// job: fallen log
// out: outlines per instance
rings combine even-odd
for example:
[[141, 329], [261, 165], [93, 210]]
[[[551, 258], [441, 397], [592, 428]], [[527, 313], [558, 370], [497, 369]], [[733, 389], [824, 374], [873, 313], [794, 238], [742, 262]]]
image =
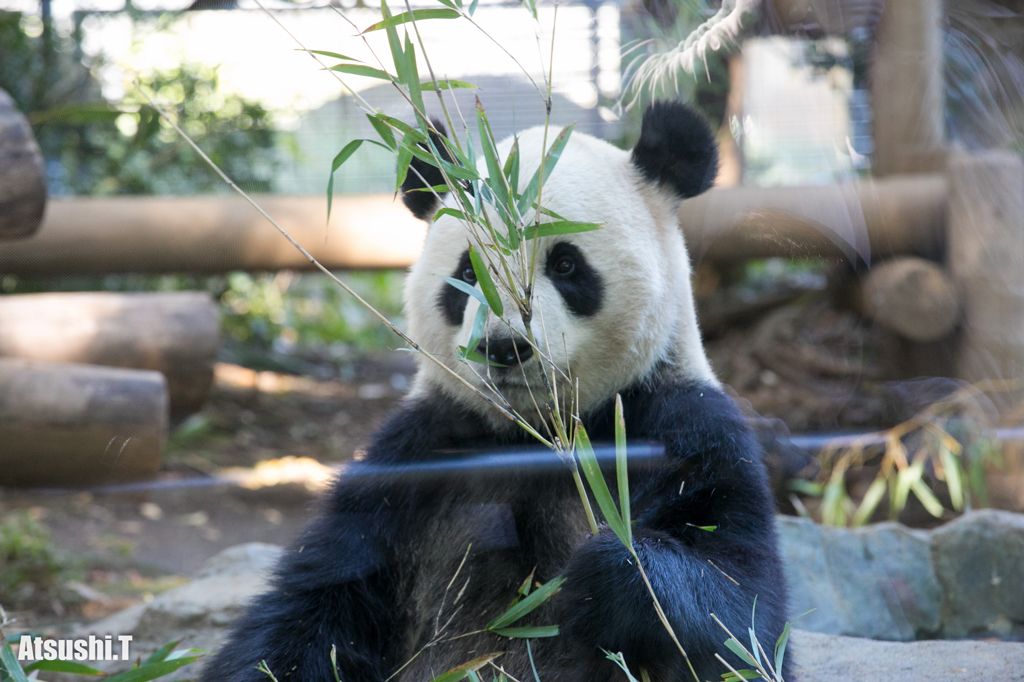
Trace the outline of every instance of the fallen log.
[[899, 257], [875, 266], [862, 280], [858, 300], [860, 313], [909, 340], [920, 342], [936, 341], [950, 334], [960, 319], [961, 305], [958, 289], [950, 275], [936, 263], [918, 257]]
[[166, 377], [172, 410], [176, 412], [198, 411], [206, 399], [212, 386], [214, 365], [219, 347], [219, 314], [210, 295], [195, 292], [119, 294], [121, 293], [54, 293], [0, 296], [0, 356], [39, 361], [78, 363], [159, 371]]
[[14, 106], [14, 102], [6, 92], [0, 89], [0, 241], [25, 238], [34, 234], [42, 222], [46, 201], [46, 184], [43, 158], [27, 120]]
[[[236, 197], [210, 196], [202, 197], [77, 197], [50, 200], [43, 227], [32, 241], [7, 245], [0, 252], [0, 275], [39, 276], [101, 274], [134, 272], [147, 273], [306, 270], [314, 267], [247, 203]], [[936, 257], [942, 250], [946, 208], [946, 183], [943, 175], [922, 175], [826, 186], [770, 188], [743, 187], [716, 189], [683, 203], [679, 215], [694, 260], [732, 261], [755, 258], [836, 256], [855, 259], [859, 251], [876, 255], [912, 254]], [[427, 228], [390, 195], [336, 196], [329, 225], [323, 197], [257, 196], [257, 201], [317, 259], [331, 269], [403, 268], [411, 264], [420, 253]]]
[[44, 363], [12, 359], [0, 359], [0, 486], [79, 486], [145, 477], [158, 471], [168, 428], [168, 403], [166, 382], [159, 372], [58, 363]]

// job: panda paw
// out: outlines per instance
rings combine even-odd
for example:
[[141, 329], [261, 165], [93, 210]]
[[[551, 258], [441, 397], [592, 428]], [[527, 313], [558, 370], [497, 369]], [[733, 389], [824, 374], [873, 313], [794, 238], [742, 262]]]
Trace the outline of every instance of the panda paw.
[[[635, 558], [610, 530], [606, 529], [576, 550], [565, 573], [567, 579], [557, 597], [556, 606], [561, 635], [572, 641], [590, 647], [594, 645], [609, 652], [622, 652], [628, 661], [644, 665], [655, 665], [673, 654], [674, 646], [657, 616], [652, 598], [639, 571]], [[680, 548], [677, 542], [668, 535], [654, 531], [634, 530], [634, 546], [650, 579], [660, 594], [669, 586], [675, 557]]]

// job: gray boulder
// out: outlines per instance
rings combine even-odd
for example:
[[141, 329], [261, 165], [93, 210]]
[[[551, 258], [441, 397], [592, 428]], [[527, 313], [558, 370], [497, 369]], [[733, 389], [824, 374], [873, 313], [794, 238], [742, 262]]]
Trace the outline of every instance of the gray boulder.
[[931, 564], [929, 535], [894, 523], [885, 523], [852, 530], [824, 527], [805, 519], [779, 516], [777, 524], [794, 625], [810, 631], [875, 639], [908, 641], [936, 635], [940, 628], [941, 591]]
[[963, 516], [932, 532], [932, 559], [942, 591], [942, 636], [949, 638], [976, 636], [1020, 637], [1024, 632], [1024, 516], [1006, 511], [980, 510]]

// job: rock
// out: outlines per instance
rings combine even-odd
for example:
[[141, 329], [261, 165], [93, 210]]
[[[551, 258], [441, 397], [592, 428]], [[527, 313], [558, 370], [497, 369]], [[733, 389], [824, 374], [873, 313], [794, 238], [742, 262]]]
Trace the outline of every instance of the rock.
[[932, 559], [943, 594], [941, 607], [944, 638], [957, 638], [980, 635], [1005, 637], [1024, 633], [1024, 516], [1010, 512], [994, 510], [980, 510], [965, 515], [932, 532]]
[[[86, 626], [73, 633], [74, 637], [130, 634], [134, 636], [130, 649], [133, 657], [146, 656], [171, 640], [181, 640], [180, 648], [189, 647], [202, 649], [212, 656], [223, 643], [229, 626], [240, 614], [246, 604], [265, 589], [267, 577], [283, 551], [280, 547], [262, 543], [249, 543], [228, 548], [208, 560], [192, 582], [158, 595], [151, 601], [135, 605], [108, 618]], [[203, 661], [201, 660], [161, 680], [175, 680], [194, 679]], [[108, 672], [125, 668], [124, 663], [88, 663]]]
[[790, 594], [790, 613], [800, 627], [810, 631], [887, 640], [907, 641], [935, 635], [940, 628], [940, 588], [931, 565], [929, 535], [891, 522], [852, 530], [824, 527], [807, 520], [791, 517], [778, 517], [778, 525], [783, 563]]
[[791, 644], [799, 682], [909, 682], [927, 680], [931, 682], [1024, 682], [1024, 643], [1006, 642], [932, 640], [917, 642], [885, 642], [842, 636], [827, 635], [794, 629], [791, 636]]

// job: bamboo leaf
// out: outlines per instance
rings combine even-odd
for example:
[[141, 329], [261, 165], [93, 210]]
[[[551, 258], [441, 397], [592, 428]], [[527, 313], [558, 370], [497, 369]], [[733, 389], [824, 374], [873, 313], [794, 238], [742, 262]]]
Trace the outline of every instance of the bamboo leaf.
[[476, 98], [476, 109], [479, 135], [482, 149], [488, 171], [487, 183], [494, 195], [496, 205], [500, 205], [507, 212], [508, 194], [502, 167], [497, 154], [496, 145], [488, 119], [482, 103]]
[[362, 34], [393, 27], [414, 21], [418, 21], [434, 19], [453, 19], [461, 16], [457, 10], [451, 9], [419, 9], [393, 16], [372, 25], [363, 31]]
[[51, 672], [58, 672], [81, 675], [96, 676], [106, 676], [106, 673], [77, 662], [57, 660], [40, 660], [28, 665], [23, 668], [24, 672], [31, 672], [37, 670]]
[[619, 504], [624, 527], [628, 541], [627, 545], [632, 547], [632, 534], [630, 501], [628, 477], [628, 470], [626, 432], [621, 395], [617, 394], [615, 402], [615, 437], [617, 484], [619, 495]]
[[389, 126], [381, 119], [374, 115], [366, 114], [367, 118], [384, 143], [393, 151], [397, 149], [397, 147], [393, 132]]
[[559, 629], [557, 625], [549, 626], [532, 626], [501, 628], [490, 631], [501, 636], [513, 638], [538, 638], [553, 637], [559, 635]]
[[774, 657], [774, 667], [776, 672], [781, 672], [786, 649], [791, 630], [791, 624], [786, 622], [784, 629], [776, 643]]
[[853, 526], [862, 526], [870, 519], [882, 498], [887, 488], [885, 478], [880, 475], [872, 482], [864, 496], [854, 516], [853, 521]]
[[126, 671], [114, 676], [107, 678], [107, 682], [146, 682], [169, 674], [199, 659], [201, 656], [192, 656], [173, 660], [167, 660], [160, 662]]
[[174, 640], [164, 645], [157, 650], [143, 661], [141, 665], [146, 665], [166, 660], [169, 655], [173, 652], [174, 648], [181, 640]]
[[471, 333], [470, 339], [466, 347], [467, 360], [470, 353], [478, 353], [477, 349], [484, 335], [484, 331], [488, 309], [487, 304], [483, 304], [478, 307], [474, 320], [474, 324]]
[[733, 653], [746, 663], [753, 666], [757, 665], [755, 661], [747, 651], [745, 651], [741, 644], [733, 638], [731, 638], [725, 641], [725, 646]]
[[472, 245], [469, 250], [470, 259], [480, 288], [484, 295], [490, 308], [498, 318], [503, 318], [503, 305], [494, 283], [483, 259]]
[[928, 486], [919, 478], [911, 484], [911, 489], [928, 512], [933, 516], [937, 518], [941, 517], [944, 510], [942, 505]]
[[963, 508], [964, 500], [961, 471], [958, 460], [954, 456], [950, 449], [944, 444], [940, 443], [939, 447], [940, 457], [945, 473], [945, 479], [950, 496], [951, 502], [955, 510], [959, 511]]
[[[333, 52], [317, 50], [308, 50], [313, 53], [331, 58], [336, 59], [348, 61], [360, 61], [360, 60], [341, 54]], [[295, 48], [299, 51], [306, 51], [301, 48]]]
[[421, 88], [427, 90], [441, 90], [464, 89], [478, 89], [478, 87], [470, 83], [463, 81], [451, 79], [445, 79], [437, 81], [425, 81], [420, 84]]
[[387, 72], [370, 66], [358, 64], [341, 64], [330, 67], [330, 70], [338, 72], [390, 81], [393, 79]]
[[462, 664], [431, 680], [431, 682], [454, 682], [464, 679], [471, 671], [476, 672], [506, 652], [495, 652], [484, 655]]
[[526, 210], [534, 205], [537, 200], [540, 186], [540, 180], [542, 173], [545, 180], [549, 177], [555, 166], [571, 135], [575, 124], [563, 128], [545, 155], [541, 164], [531, 179], [519, 200], [519, 211], [521, 215], [525, 214]]
[[335, 157], [332, 163], [332, 166], [327, 187], [327, 219], [329, 223], [332, 206], [334, 182], [334, 174], [362, 144], [363, 139], [350, 141]]
[[409, 171], [411, 162], [414, 155], [413, 149], [415, 145], [412, 141], [411, 135], [407, 133], [403, 138], [399, 146], [397, 157], [397, 164], [396, 183], [395, 192], [399, 191], [402, 185], [405, 181]]
[[504, 613], [490, 622], [485, 629], [491, 631], [508, 627], [540, 606], [553, 596], [565, 581], [565, 577], [558, 577], [537, 588], [529, 595], [511, 607]]
[[429, 128], [429, 124], [419, 113], [425, 111], [422, 97], [415, 53], [415, 48], [407, 31], [405, 37], [405, 47], [402, 59], [403, 63], [402, 71], [404, 78], [404, 82], [408, 87], [410, 98], [413, 104], [417, 119], [425, 134]]
[[559, 235], [579, 233], [601, 229], [601, 224], [569, 221], [557, 221], [536, 225], [531, 225], [525, 231], [525, 239], [528, 240]]
[[[434, 214], [433, 221], [436, 222], [441, 217], [448, 215], [463, 221], [468, 220], [461, 210], [450, 208], [442, 208]], [[452, 280], [456, 282], [461, 280]], [[447, 282], [449, 278], [445, 278]]]
[[473, 0], [470, 5], [468, 12], [471, 18], [474, 14], [478, 5], [479, 0]]
[[485, 307], [489, 306], [486, 299], [481, 291], [464, 281], [449, 277], [443, 278], [445, 282], [459, 290], [472, 296], [480, 302]]
[[607, 524], [625, 546], [632, 551], [632, 543], [627, 543], [631, 538], [631, 531], [627, 532], [619, 512], [616, 507], [606, 482], [601, 471], [586, 431], [582, 424], [577, 421], [575, 439], [577, 455], [582, 470]]

